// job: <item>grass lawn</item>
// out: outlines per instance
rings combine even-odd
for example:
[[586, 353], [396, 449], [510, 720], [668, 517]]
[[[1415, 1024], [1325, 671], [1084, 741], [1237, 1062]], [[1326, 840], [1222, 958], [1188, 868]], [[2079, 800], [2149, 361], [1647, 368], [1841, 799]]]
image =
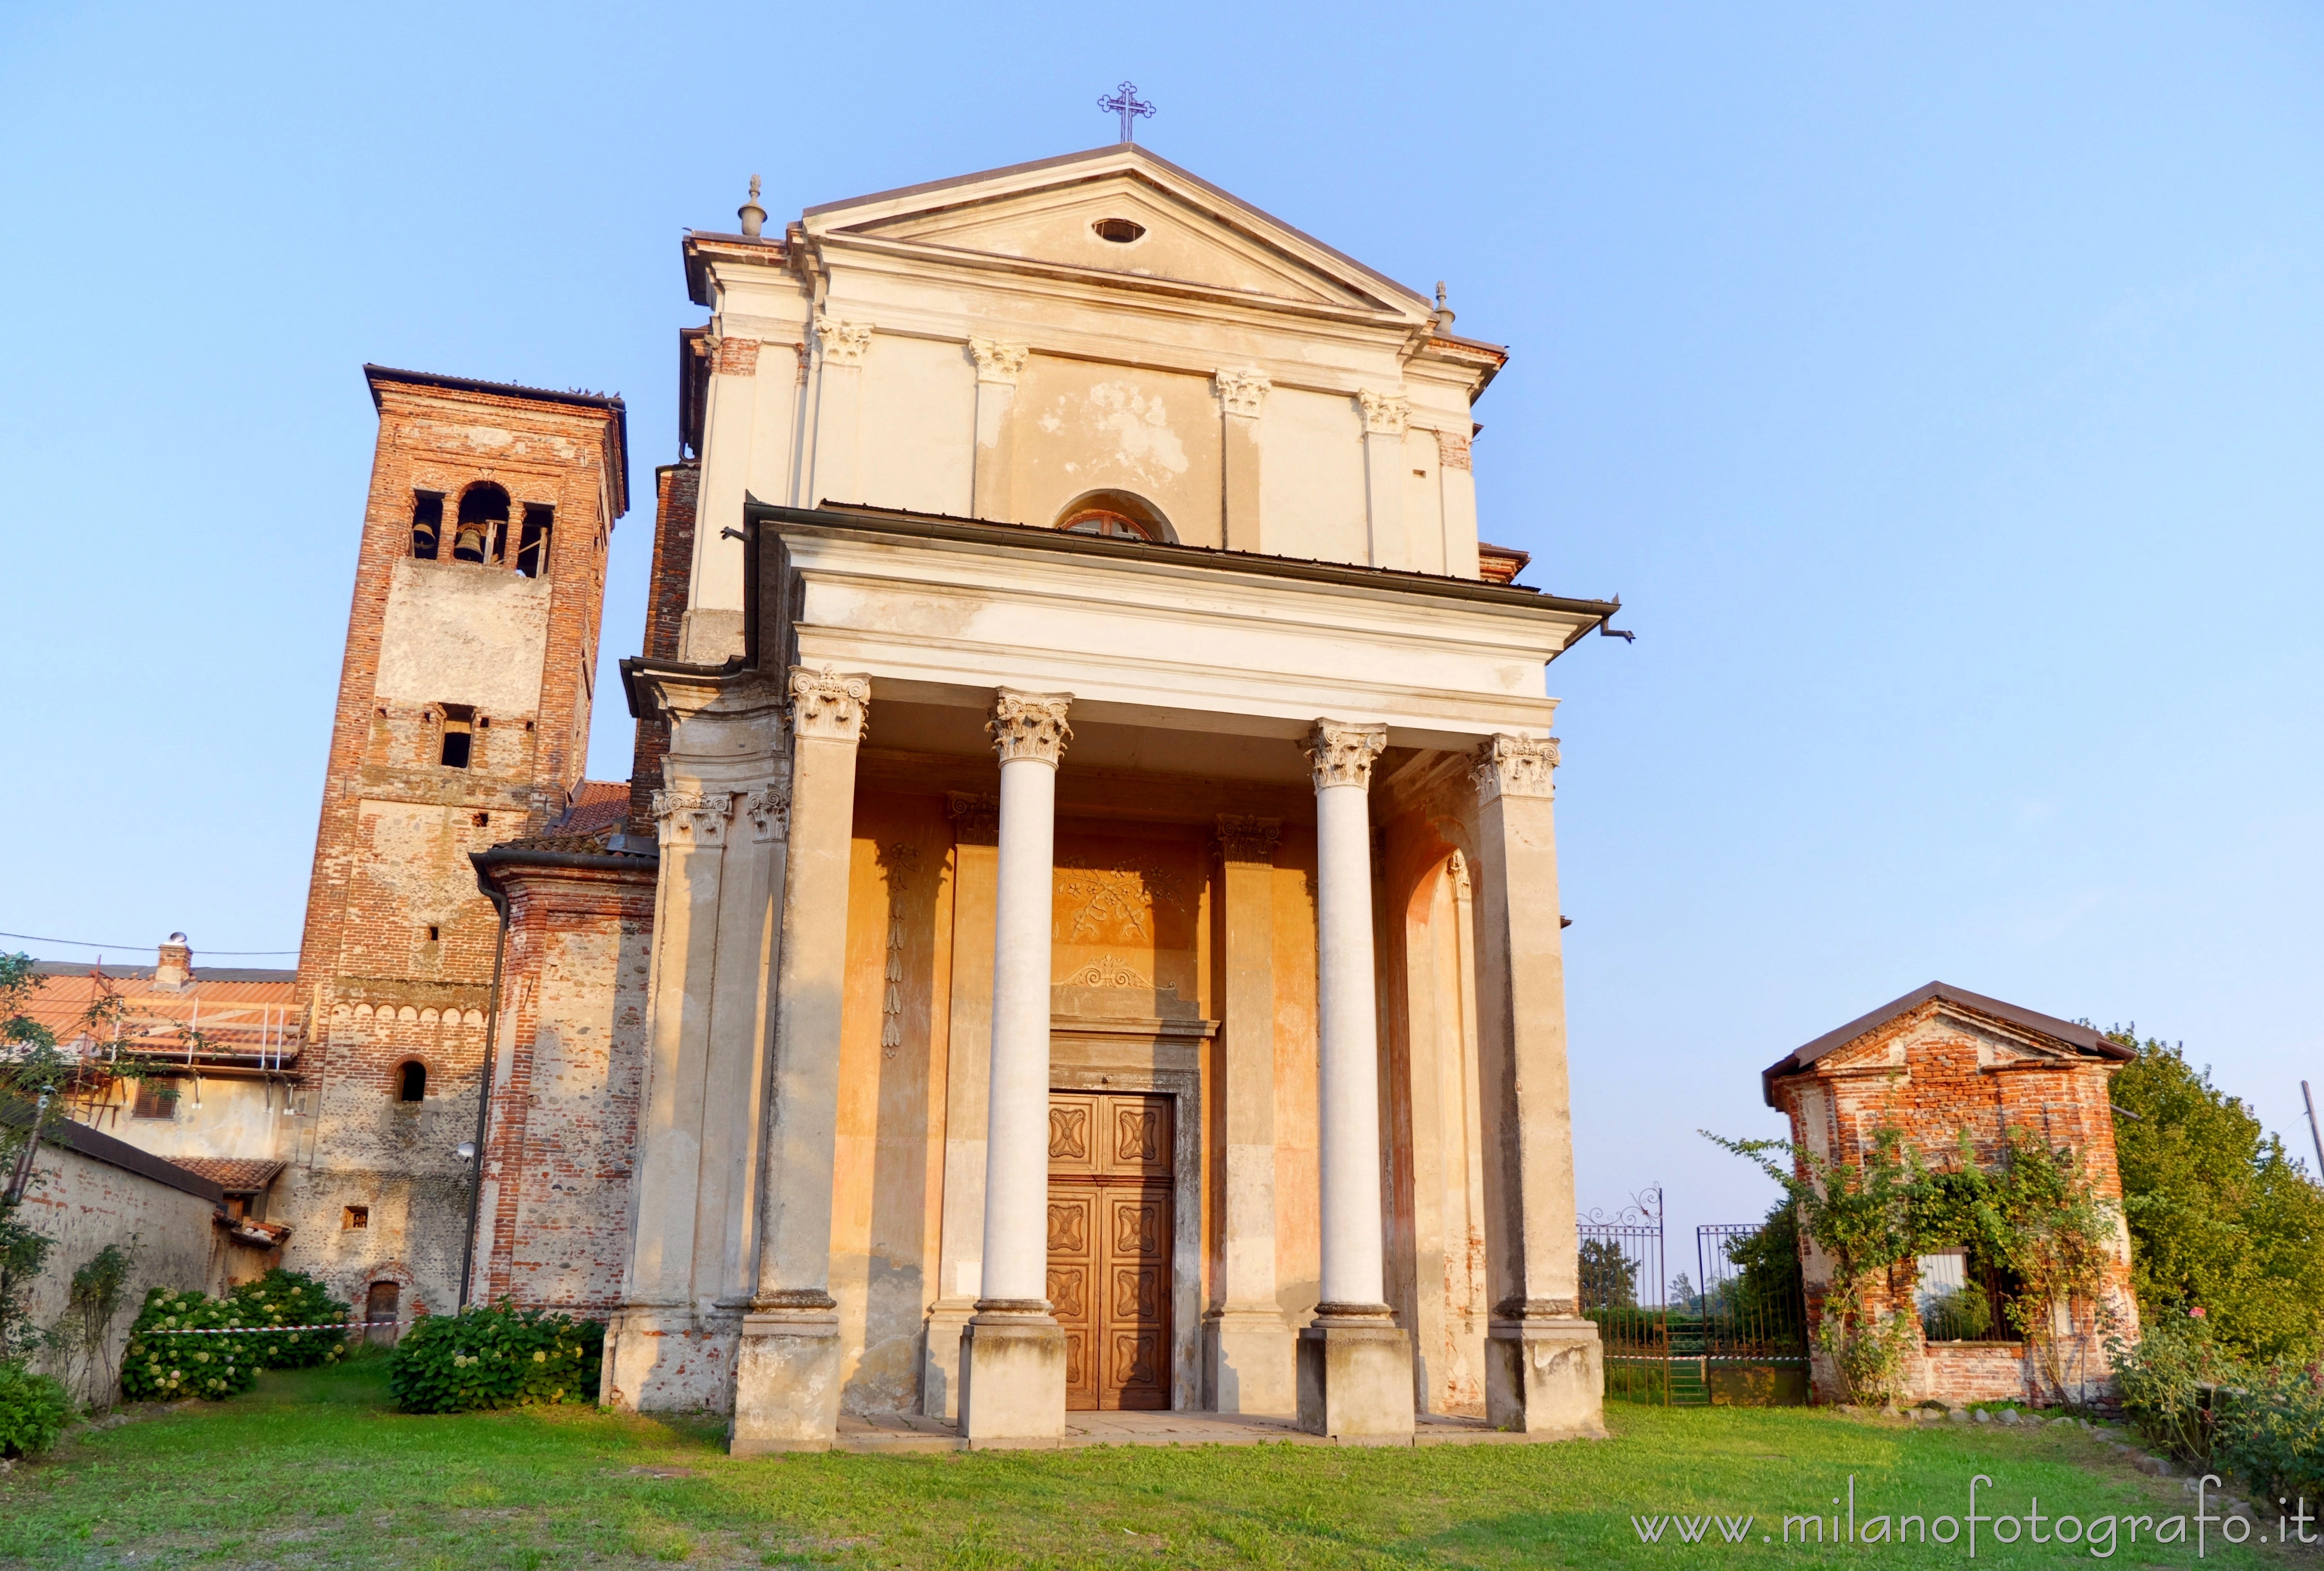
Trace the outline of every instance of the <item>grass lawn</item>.
[[[403, 1417], [388, 1409], [383, 1363], [269, 1376], [240, 1400], [158, 1415], [69, 1442], [50, 1458], [0, 1477], [0, 1565], [522, 1568], [653, 1566], [1333, 1567], [1680, 1566], [1708, 1561], [1886, 1566], [1966, 1561], [1966, 1540], [1946, 1547], [1783, 1544], [1784, 1515], [1842, 1511], [1852, 1475], [1859, 1533], [1878, 1513], [1961, 1516], [1973, 1473], [1994, 1478], [1980, 1509], [2022, 1515], [2038, 1496], [2045, 1535], [2054, 1515], [2192, 1514], [2178, 1482], [2144, 1479], [2078, 1430], [1923, 1426], [1799, 1410], [1609, 1409], [1609, 1442], [1376, 1451], [1297, 1446], [1091, 1449], [1060, 1453], [728, 1459], [708, 1423], [670, 1424], [568, 1407], [451, 1418]], [[1642, 1544], [1632, 1519], [1711, 1514], [1753, 1518], [1740, 1542], [1685, 1545], [1669, 1524], [1658, 1544]], [[2001, 1566], [2089, 1563], [2088, 1546], [1997, 1545], [1982, 1526], [1976, 1564]], [[2214, 1529], [2207, 1564], [2324, 1566], [2324, 1553], [2223, 1548]], [[2109, 1557], [2119, 1566], [2194, 1566], [2194, 1544], [2151, 1546], [2145, 1533]]]

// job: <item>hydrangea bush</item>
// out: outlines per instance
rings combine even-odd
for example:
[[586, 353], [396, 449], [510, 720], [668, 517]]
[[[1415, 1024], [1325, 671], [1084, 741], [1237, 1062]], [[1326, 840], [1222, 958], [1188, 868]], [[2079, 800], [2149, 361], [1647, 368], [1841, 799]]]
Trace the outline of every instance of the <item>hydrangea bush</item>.
[[348, 1310], [309, 1276], [277, 1270], [215, 1300], [199, 1292], [152, 1289], [131, 1331], [121, 1373], [124, 1397], [132, 1400], [220, 1400], [247, 1390], [264, 1369], [303, 1366], [334, 1360], [345, 1353], [345, 1331], [270, 1331], [267, 1327], [311, 1325], [342, 1319]]
[[456, 1315], [424, 1317], [414, 1323], [397, 1345], [389, 1363], [390, 1389], [399, 1407], [406, 1412], [448, 1413], [540, 1403], [596, 1401], [604, 1326], [550, 1311], [518, 1309], [505, 1301], [497, 1306], [471, 1308]]

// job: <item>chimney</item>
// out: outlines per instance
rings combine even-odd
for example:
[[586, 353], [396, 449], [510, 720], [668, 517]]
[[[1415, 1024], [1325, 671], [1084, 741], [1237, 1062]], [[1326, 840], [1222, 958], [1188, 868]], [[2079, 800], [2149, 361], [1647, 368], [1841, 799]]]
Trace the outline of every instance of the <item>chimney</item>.
[[174, 993], [180, 991], [192, 981], [191, 954], [187, 937], [183, 932], [173, 932], [159, 948], [152, 984], [155, 991]]

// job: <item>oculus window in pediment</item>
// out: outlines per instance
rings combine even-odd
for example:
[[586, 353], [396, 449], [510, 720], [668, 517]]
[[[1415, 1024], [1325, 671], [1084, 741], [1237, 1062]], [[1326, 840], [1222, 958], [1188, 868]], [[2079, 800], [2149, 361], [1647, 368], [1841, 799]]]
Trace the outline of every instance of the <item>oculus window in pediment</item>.
[[1354, 278], [1341, 279], [1275, 248], [1251, 234], [1146, 182], [1122, 178], [1098, 183], [1001, 197], [938, 211], [908, 214], [850, 227], [850, 232], [1016, 258], [1163, 279], [1305, 302], [1376, 308], [1383, 302]]

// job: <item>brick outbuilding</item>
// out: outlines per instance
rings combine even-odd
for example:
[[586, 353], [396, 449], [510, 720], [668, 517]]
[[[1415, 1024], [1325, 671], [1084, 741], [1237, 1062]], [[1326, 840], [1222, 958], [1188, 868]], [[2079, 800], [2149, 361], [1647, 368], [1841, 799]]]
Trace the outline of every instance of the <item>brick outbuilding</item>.
[[[1788, 1115], [1794, 1147], [1826, 1162], [1859, 1163], [1882, 1130], [1894, 1128], [1933, 1168], [1953, 1164], [1965, 1132], [1982, 1165], [1995, 1162], [2012, 1130], [2077, 1153], [2098, 1196], [2116, 1206], [2115, 1246], [2095, 1301], [2052, 1307], [2060, 1359], [2051, 1373], [2011, 1325], [2004, 1308], [2013, 1287], [2001, 1269], [1962, 1250], [1921, 1256], [1915, 1294], [1924, 1333], [1909, 1363], [1906, 1388], [1911, 1399], [1945, 1401], [2090, 1400], [2111, 1376], [2102, 1344], [2107, 1322], [2135, 1338], [2138, 1314], [2130, 1289], [2130, 1243], [2118, 1209], [2121, 1197], [2109, 1090], [2111, 1077], [2135, 1053], [2085, 1024], [2071, 1022], [1934, 981], [1798, 1048], [1762, 1073], [1766, 1103]], [[1816, 1323], [1831, 1277], [1829, 1259], [1803, 1234], [1802, 1251], [1811, 1327]], [[1812, 1355], [1812, 1387], [1817, 1401], [1842, 1400], [1834, 1372], [1819, 1352]], [[1978, 1312], [1950, 1314], [1949, 1291]]]

